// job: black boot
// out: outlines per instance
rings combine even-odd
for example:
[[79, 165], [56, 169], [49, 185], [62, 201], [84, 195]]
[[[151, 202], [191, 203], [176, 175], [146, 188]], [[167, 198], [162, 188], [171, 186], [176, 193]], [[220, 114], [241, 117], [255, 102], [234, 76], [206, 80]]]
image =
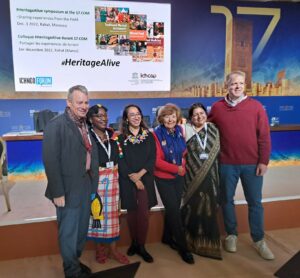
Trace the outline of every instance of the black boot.
[[132, 240], [131, 246], [128, 248], [127, 253], [128, 256], [132, 256], [136, 254], [137, 253], [138, 245], [136, 240]]
[[152, 256], [147, 252], [144, 246], [145, 245], [139, 245], [137, 250], [136, 253], [137, 254], [142, 257], [145, 262], [152, 263], [154, 261]]
[[182, 260], [189, 264], [194, 264], [194, 259], [192, 254], [186, 250], [180, 249], [182, 250], [178, 250], [179, 255], [181, 256]]

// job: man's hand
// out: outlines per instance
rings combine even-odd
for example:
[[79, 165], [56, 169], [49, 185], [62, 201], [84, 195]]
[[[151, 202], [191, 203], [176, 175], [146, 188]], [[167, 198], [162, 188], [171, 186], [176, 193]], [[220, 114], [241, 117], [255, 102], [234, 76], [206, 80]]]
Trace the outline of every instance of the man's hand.
[[64, 207], [65, 205], [65, 196], [60, 196], [62, 197], [54, 198], [53, 200], [54, 204], [58, 207]]
[[267, 168], [268, 166], [262, 163], [259, 163], [257, 166], [256, 171], [256, 175], [258, 176], [262, 176], [267, 172]]

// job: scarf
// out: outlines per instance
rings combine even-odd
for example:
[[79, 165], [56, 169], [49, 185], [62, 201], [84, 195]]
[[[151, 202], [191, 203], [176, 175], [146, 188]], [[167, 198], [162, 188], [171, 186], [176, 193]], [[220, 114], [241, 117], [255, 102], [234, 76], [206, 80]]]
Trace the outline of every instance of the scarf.
[[186, 149], [186, 147], [185, 140], [182, 134], [181, 129], [177, 124], [175, 127], [175, 129], [173, 133], [169, 133], [164, 125], [158, 125], [160, 126], [156, 127], [154, 131], [156, 135], [159, 140], [160, 144], [165, 156], [165, 160], [170, 163], [178, 165], [182, 165], [182, 162], [183, 154]]
[[90, 170], [91, 164], [91, 156], [92, 146], [89, 138], [88, 131], [86, 124], [86, 118], [80, 118], [74, 114], [72, 110], [68, 107], [66, 107], [65, 111], [78, 128], [80, 132], [87, 152], [86, 155], [86, 169], [87, 171]]
[[234, 100], [230, 99], [229, 94], [228, 93], [225, 97], [225, 100], [229, 106], [234, 107], [241, 102], [247, 98], [247, 95], [243, 95], [238, 98], [239, 99]]

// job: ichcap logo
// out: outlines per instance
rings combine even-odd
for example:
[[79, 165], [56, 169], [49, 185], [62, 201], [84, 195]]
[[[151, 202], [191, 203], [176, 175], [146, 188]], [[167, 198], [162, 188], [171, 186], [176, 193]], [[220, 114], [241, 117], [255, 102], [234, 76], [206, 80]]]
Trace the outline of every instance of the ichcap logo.
[[132, 79], [138, 79], [139, 76], [137, 72], [133, 72], [135, 73], [132, 73]]

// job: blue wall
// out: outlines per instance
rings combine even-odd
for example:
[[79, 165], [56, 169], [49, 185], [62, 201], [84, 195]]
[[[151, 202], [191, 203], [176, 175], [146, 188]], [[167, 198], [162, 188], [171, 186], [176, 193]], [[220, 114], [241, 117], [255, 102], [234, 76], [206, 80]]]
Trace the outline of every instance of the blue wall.
[[[34, 111], [38, 111], [48, 109], [62, 113], [64, 110], [66, 104], [66, 100], [31, 100], [0, 100], [0, 135], [9, 132], [14, 132], [34, 129], [32, 115]], [[128, 104], [133, 103], [138, 105], [142, 108], [144, 115], [149, 115], [152, 123], [155, 117], [155, 108], [168, 102], [172, 102], [183, 108], [189, 107], [193, 103], [199, 101], [210, 107], [212, 103], [218, 100], [217, 98], [174, 98], [172, 99], [158, 98], [156, 99], [114, 99], [96, 100], [94, 99], [90, 101], [91, 105], [99, 103], [105, 105], [108, 109], [110, 123], [116, 122], [117, 117], [121, 115], [124, 107]], [[263, 103], [270, 118], [275, 116], [279, 118], [281, 124], [293, 124], [300, 123], [300, 97], [258, 97], [257, 99]]]

